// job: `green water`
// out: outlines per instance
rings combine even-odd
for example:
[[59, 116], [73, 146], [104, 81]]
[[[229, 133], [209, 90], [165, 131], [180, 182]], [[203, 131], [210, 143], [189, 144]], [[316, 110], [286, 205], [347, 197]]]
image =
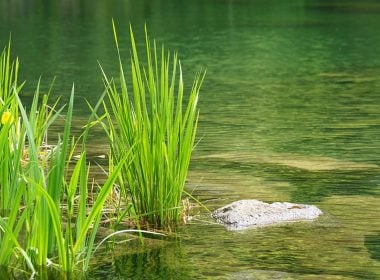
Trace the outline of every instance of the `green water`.
[[[286, 201], [315, 204], [326, 214], [314, 223], [302, 223], [238, 232], [230, 232], [215, 224], [202, 212], [188, 225], [181, 227], [178, 241], [166, 241], [136, 252], [131, 244], [120, 245], [113, 262], [109, 256], [91, 271], [89, 279], [368, 279], [380, 279], [380, 31], [380, 3], [376, 1], [327, 1], [194, 0], [190, 1], [170, 0], [54, 1], [0, 1], [0, 43], [4, 46], [11, 31], [13, 50], [21, 59], [21, 77], [28, 80], [26, 98], [41, 74], [46, 88], [53, 77], [57, 76], [53, 94], [68, 96], [72, 82], [76, 85], [78, 118], [87, 114], [82, 97], [95, 101], [103, 90], [97, 59], [109, 73], [116, 73], [116, 59], [111, 30], [111, 17], [118, 23], [125, 58], [128, 54], [127, 28], [129, 21], [133, 24], [137, 38], [142, 38], [144, 21], [148, 24], [151, 34], [169, 48], [179, 51], [186, 78], [189, 82], [197, 70], [207, 67], [207, 78], [201, 93], [199, 139], [189, 175], [188, 188], [211, 210], [241, 198], [254, 198], [266, 201]], [[97, 153], [102, 139], [97, 139], [92, 141]]]

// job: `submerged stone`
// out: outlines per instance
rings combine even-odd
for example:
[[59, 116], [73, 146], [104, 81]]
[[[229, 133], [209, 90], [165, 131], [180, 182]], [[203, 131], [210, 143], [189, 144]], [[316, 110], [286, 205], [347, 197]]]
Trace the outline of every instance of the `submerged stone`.
[[308, 156], [295, 154], [281, 153], [268, 153], [264, 154], [256, 153], [237, 153], [223, 153], [204, 156], [201, 158], [224, 160], [224, 161], [244, 163], [262, 163], [280, 165], [292, 168], [300, 169], [312, 172], [325, 171], [332, 171], [336, 170], [349, 171], [361, 170], [376, 169], [380, 168], [378, 165], [372, 163], [348, 161], [328, 157], [312, 156]]
[[252, 199], [250, 200], [242, 200], [234, 202], [216, 210], [212, 213], [212, 217], [219, 223], [223, 224], [228, 230], [239, 230], [251, 227], [260, 227], [278, 224], [288, 222], [312, 220], [323, 214], [321, 210], [315, 206], [312, 205], [298, 204], [286, 202], [275, 202], [270, 204], [257, 200]]

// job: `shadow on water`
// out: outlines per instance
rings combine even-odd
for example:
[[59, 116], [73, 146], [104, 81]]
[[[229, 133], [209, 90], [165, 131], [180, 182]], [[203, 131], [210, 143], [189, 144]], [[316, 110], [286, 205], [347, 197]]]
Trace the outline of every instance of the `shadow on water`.
[[380, 5], [378, 1], [374, 0], [366, 0], [358, 2], [359, 1], [339, 1], [336, 0], [332, 1], [311, 1], [305, 6], [308, 8], [313, 10], [317, 10], [327, 12], [353, 13], [380, 13]]
[[[299, 168], [282, 164], [257, 162], [257, 158], [253, 157], [253, 159], [246, 160], [232, 159], [212, 160], [207, 162], [223, 173], [235, 172], [247, 177], [255, 177], [262, 178], [269, 182], [281, 182], [292, 186], [290, 193], [290, 201], [296, 203], [315, 203], [332, 196], [352, 196], [356, 195], [373, 196], [378, 197], [380, 194], [380, 177], [378, 168], [374, 165], [368, 165], [369, 169], [363, 164], [363, 169], [358, 162], [358, 168], [349, 168], [350, 166], [340, 169], [334, 169], [333, 165], [331, 170], [313, 170], [313, 165], [309, 168]], [[300, 167], [307, 161], [289, 159], [283, 162], [295, 164]], [[315, 165], [319, 164], [317, 160], [309, 161]]]
[[26, 267], [25, 271], [17, 269], [8, 268], [0, 267], [0, 280], [15, 280], [13, 279], [21, 280], [30, 280], [34, 279], [39, 280], [48, 280], [52, 279], [63, 280], [68, 280], [72, 279], [79, 280], [83, 280], [87, 279], [84, 273], [77, 271], [74, 273], [69, 273], [59, 272], [58, 270], [51, 268], [45, 268], [37, 269], [37, 271], [34, 275], [30, 273]]
[[372, 259], [379, 261], [380, 261], [380, 232], [376, 233], [378, 234], [366, 235], [364, 238], [364, 244], [368, 251]]
[[114, 259], [112, 263], [108, 263], [97, 266], [95, 271], [89, 272], [88, 279], [191, 279], [188, 274], [188, 273], [181, 264], [181, 251], [178, 245], [174, 243], [169, 247], [154, 249], [135, 254], [128, 254]]
[[322, 201], [325, 198], [332, 196], [340, 195], [344, 196], [351, 195], [379, 195], [380, 177], [378, 171], [363, 170], [361, 171], [327, 171], [310, 172], [302, 170], [297, 170], [270, 166], [268, 167], [264, 167], [267, 174], [274, 171], [276, 175], [276, 180], [280, 180], [285, 181], [295, 186], [295, 190], [290, 192], [291, 202], [310, 203], [314, 203]]

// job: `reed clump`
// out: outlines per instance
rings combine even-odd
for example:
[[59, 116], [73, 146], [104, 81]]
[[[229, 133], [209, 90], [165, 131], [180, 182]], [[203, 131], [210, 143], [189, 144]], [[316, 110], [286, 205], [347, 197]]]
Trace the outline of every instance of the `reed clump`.
[[[86, 157], [86, 139], [91, 126], [87, 125], [82, 135], [77, 140], [71, 136], [71, 127], [74, 98], [74, 86], [64, 115], [64, 107], [58, 108], [58, 101], [52, 103], [49, 98], [50, 92], [42, 94], [38, 83], [32, 104], [27, 112], [18, 96], [23, 86], [18, 86], [17, 80], [18, 68], [18, 60], [11, 62], [10, 45], [8, 45], [0, 55], [0, 114], [1, 118], [0, 135], [0, 266], [25, 268], [35, 273], [41, 268], [52, 266], [68, 273], [78, 269], [86, 271], [93, 253], [96, 234], [100, 223], [105, 202], [122, 167], [126, 166], [131, 155], [126, 154], [115, 167], [104, 184], [100, 187], [98, 192], [90, 194], [93, 198], [90, 203], [88, 191], [91, 181], [89, 177], [89, 167]], [[50, 146], [47, 142], [47, 131], [57, 118], [65, 117], [65, 127], [56, 144]], [[79, 144], [80, 157], [73, 166], [71, 162]], [[89, 125], [95, 119], [93, 114], [88, 121]], [[102, 102], [98, 102], [97, 108]]]
[[109, 138], [111, 167], [121, 159], [134, 146], [133, 158], [129, 166], [125, 168], [117, 179], [126, 200], [131, 202], [133, 212], [142, 220], [154, 226], [168, 228], [181, 220], [181, 201], [195, 139], [199, 113], [197, 106], [200, 89], [205, 73], [203, 72], [197, 74], [187, 96], [184, 92], [184, 84], [181, 66], [176, 53], [166, 52], [163, 45], [159, 51], [155, 41], [151, 42], [145, 26], [145, 53], [146, 61], [140, 62], [140, 52], [137, 48], [132, 28], [130, 28], [131, 53], [130, 77], [129, 82], [122, 62], [116, 30], [113, 23], [114, 38], [119, 56], [119, 75], [118, 79], [109, 78], [103, 71], [108, 100], [104, 105], [108, 122], [105, 126]]

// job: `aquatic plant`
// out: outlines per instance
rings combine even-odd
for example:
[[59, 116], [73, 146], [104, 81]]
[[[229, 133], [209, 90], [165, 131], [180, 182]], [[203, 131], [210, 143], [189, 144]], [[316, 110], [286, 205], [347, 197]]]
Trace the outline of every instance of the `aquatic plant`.
[[[33, 200], [27, 202], [27, 208], [30, 208], [30, 231], [27, 238], [27, 246], [26, 251], [32, 263], [38, 266], [46, 266], [50, 264], [54, 264], [64, 271], [74, 271], [79, 265], [83, 271], [87, 270], [93, 250], [96, 233], [100, 222], [104, 203], [122, 167], [126, 166], [129, 159], [129, 152], [120, 161], [96, 195], [94, 200], [90, 205], [88, 197], [89, 176], [89, 170], [86, 159], [86, 147], [85, 140], [90, 126], [88, 126], [82, 136], [83, 140], [80, 157], [72, 169], [69, 166], [78, 141], [70, 140], [70, 131], [74, 99], [74, 89], [73, 87], [66, 117], [65, 127], [62, 137], [50, 152], [50, 155], [41, 160], [38, 157], [41, 150], [37, 146], [31, 123], [19, 99], [20, 110], [26, 129], [29, 151], [29, 172], [25, 177], [28, 185], [28, 189], [32, 191]], [[58, 260], [53, 260], [57, 254]]]
[[[147, 29], [145, 27], [146, 61], [145, 68], [140, 61], [132, 29], [130, 26], [131, 52], [131, 79], [130, 84], [132, 91], [128, 92], [127, 78], [122, 63], [116, 29], [113, 22], [114, 37], [119, 58], [119, 83], [108, 77], [102, 69], [107, 91], [109, 105], [105, 103], [104, 108], [108, 122], [104, 126], [109, 137], [110, 147], [110, 166], [119, 162], [130, 149], [134, 145], [133, 158], [131, 164], [123, 170], [118, 179], [124, 198], [132, 203], [134, 213], [145, 221], [154, 225], [167, 227], [178, 222], [180, 218], [182, 197], [191, 155], [194, 146], [198, 117], [197, 103], [200, 89], [205, 73], [198, 73], [188, 95], [184, 97], [184, 85], [181, 66], [176, 53], [172, 54], [166, 52], [163, 46], [159, 52], [154, 40], [152, 45], [148, 37]], [[187, 105], [183, 104], [186, 97]]]
[[[117, 181], [123, 195], [114, 214], [118, 223], [129, 213], [129, 220], [135, 216], [154, 225], [167, 227], [178, 222], [181, 211], [181, 201], [192, 150], [194, 145], [198, 116], [197, 104], [199, 91], [205, 73], [198, 73], [189, 94], [185, 98], [181, 67], [176, 55], [165, 54], [163, 47], [159, 56], [155, 42], [152, 48], [145, 29], [147, 68], [141, 67], [133, 34], [130, 28], [132, 44], [132, 85], [133, 97], [128, 94], [115, 28], [113, 24], [114, 35], [119, 57], [121, 93], [112, 79], [108, 79], [103, 70], [106, 90], [94, 108], [82, 134], [75, 139], [71, 134], [71, 129], [74, 101], [74, 85], [67, 106], [58, 107], [58, 101], [50, 102], [51, 86], [47, 93], [41, 94], [39, 80], [33, 100], [28, 109], [23, 104], [19, 96], [23, 84], [18, 84], [18, 60], [12, 61], [10, 55], [10, 43], [1, 54], [0, 64], [0, 266], [27, 267], [34, 274], [50, 265], [68, 273], [78, 269], [85, 271], [89, 268], [91, 256], [103, 243], [118, 234], [126, 232], [144, 232], [132, 229], [119, 229], [107, 236], [96, 246], [95, 241], [102, 218], [104, 206]], [[86, 143], [89, 131], [96, 124], [102, 124], [110, 140], [110, 155], [108, 177], [96, 192], [98, 185], [89, 178], [90, 166], [87, 160]], [[52, 146], [47, 136], [50, 126], [60, 117], [65, 118], [64, 130]], [[104, 115], [98, 117], [97, 110], [103, 105]], [[79, 148], [81, 154], [73, 158]], [[107, 102], [103, 102], [104, 95], [108, 96]]]
[[11, 56], [10, 43], [5, 47], [0, 56], [0, 114], [1, 118], [0, 131], [0, 234], [0, 266], [7, 266], [12, 260], [15, 248], [19, 247], [17, 238], [21, 230], [26, 217], [23, 210], [21, 214], [23, 195], [26, 189], [25, 181], [21, 179], [22, 169], [22, 165], [23, 149], [25, 142], [18, 118], [18, 107], [15, 95], [22, 87], [17, 85], [18, 67], [18, 60], [12, 61]]
[[[12, 61], [10, 55], [10, 43], [6, 49], [2, 52], [0, 60], [0, 78], [1, 84], [0, 88], [1, 104], [0, 111], [1, 115], [0, 140], [1, 159], [0, 164], [0, 207], [2, 211], [0, 219], [0, 236], [0, 265], [8, 265], [12, 261], [16, 260], [19, 252], [33, 271], [33, 264], [43, 265], [48, 254], [54, 251], [54, 245], [44, 246], [48, 244], [53, 244], [52, 237], [46, 235], [47, 231], [36, 232], [35, 228], [43, 223], [47, 224], [51, 221], [48, 213], [42, 206], [33, 184], [42, 184], [44, 177], [40, 174], [45, 171], [45, 165], [48, 154], [46, 139], [47, 131], [62, 110], [55, 110], [58, 101], [49, 106], [49, 93], [44, 95], [41, 103], [39, 100], [40, 92], [38, 83], [30, 110], [29, 117], [27, 117], [18, 96], [23, 84], [19, 86], [17, 82], [18, 70], [18, 59]], [[51, 189], [58, 190], [60, 185], [55, 184]], [[19, 108], [23, 114], [23, 118], [19, 117]], [[20, 235], [27, 237], [20, 239]], [[33, 134], [33, 138], [27, 137]]]
[[[42, 268], [50, 266], [69, 272], [79, 268], [87, 271], [94, 248], [96, 233], [101, 220], [104, 203], [122, 167], [125, 167], [130, 154], [126, 153], [105, 182], [89, 200], [88, 187], [96, 189], [95, 185], [89, 181], [89, 169], [86, 158], [86, 141], [89, 130], [93, 124], [94, 115], [91, 116], [82, 135], [77, 139], [71, 138], [71, 126], [74, 98], [74, 87], [73, 87], [65, 119], [65, 126], [63, 134], [59, 136], [56, 145], [48, 145], [47, 132], [51, 124], [62, 114], [64, 107], [57, 109], [58, 100], [50, 106], [49, 93], [42, 95], [40, 91], [40, 82], [38, 82], [32, 103], [28, 111], [24, 107], [19, 97], [19, 88], [15, 79], [19, 67], [13, 68], [18, 63], [10, 63], [10, 51], [1, 53], [0, 61], [6, 61], [6, 65], [2, 64], [1, 80], [8, 85], [2, 87], [0, 113], [1, 118], [0, 135], [0, 266], [18, 266], [25, 263], [33, 273]], [[72, 168], [73, 155], [79, 142], [83, 141], [79, 158]], [[100, 99], [93, 112], [102, 104]]]
[[[11, 261], [15, 246], [19, 248], [17, 238], [21, 230], [26, 217], [22, 213], [20, 216], [19, 211], [22, 206], [23, 195], [26, 190], [26, 184], [20, 177], [22, 167], [21, 166], [23, 140], [15, 139], [14, 134], [15, 127], [14, 123], [7, 122], [0, 127], [0, 151], [1, 155], [0, 166], [0, 265], [8, 265]], [[0, 114], [4, 114], [4, 107], [0, 110]]]
[[[14, 98], [14, 91], [19, 92], [23, 86], [23, 82], [21, 85], [18, 85], [18, 76], [19, 62], [18, 58], [12, 61], [11, 52], [11, 42], [10, 39], [8, 44], [3, 50], [0, 55], [0, 107], [7, 105], [10, 105], [9, 101]], [[14, 104], [18, 104], [15, 101]]]

